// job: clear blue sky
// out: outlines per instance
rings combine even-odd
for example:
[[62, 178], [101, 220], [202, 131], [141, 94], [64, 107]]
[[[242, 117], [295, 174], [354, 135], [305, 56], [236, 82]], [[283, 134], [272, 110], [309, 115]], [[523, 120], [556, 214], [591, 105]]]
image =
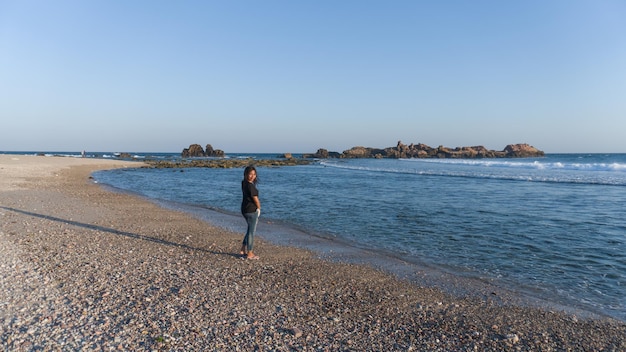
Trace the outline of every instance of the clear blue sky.
[[418, 1], [319, 0], [305, 1], [203, 1], [104, 0], [56, 1], [0, 0], [0, 151], [146, 151], [178, 152], [194, 142], [233, 152], [315, 152], [319, 147], [341, 152], [354, 146], [391, 147], [399, 141], [449, 147], [481, 145], [499, 150], [512, 143], [528, 143], [547, 152], [626, 152], [626, 2], [621, 0]]

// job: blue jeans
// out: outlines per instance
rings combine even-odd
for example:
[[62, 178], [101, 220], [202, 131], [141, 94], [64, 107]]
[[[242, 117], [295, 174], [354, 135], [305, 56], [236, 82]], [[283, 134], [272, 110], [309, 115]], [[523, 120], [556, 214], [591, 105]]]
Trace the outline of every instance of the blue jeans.
[[252, 213], [244, 213], [243, 216], [245, 217], [247, 224], [247, 231], [245, 236], [243, 240], [243, 244], [247, 249], [247, 251], [252, 251], [254, 243], [254, 237], [260, 213], [257, 211]]

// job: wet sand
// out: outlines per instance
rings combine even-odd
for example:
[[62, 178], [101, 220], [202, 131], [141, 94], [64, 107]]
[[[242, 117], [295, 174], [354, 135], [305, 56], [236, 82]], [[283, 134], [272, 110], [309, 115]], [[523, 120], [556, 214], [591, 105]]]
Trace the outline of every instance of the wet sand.
[[192, 350], [357, 351], [500, 351], [504, 350], [541, 351], [579, 350], [592, 351], [626, 351], [626, 324], [616, 320], [584, 317], [552, 309], [528, 307], [501, 296], [476, 295], [465, 298], [453, 297], [439, 290], [430, 278], [421, 285], [417, 274], [410, 282], [365, 265], [327, 261], [307, 250], [276, 245], [257, 238], [255, 252], [262, 257], [257, 261], [242, 260], [237, 252], [243, 235], [212, 226], [186, 213], [167, 209], [135, 196], [108, 191], [93, 182], [90, 175], [94, 170], [138, 166], [136, 162], [58, 157], [0, 155], [0, 347], [8, 351], [51, 350], [140, 350], [188, 351]]

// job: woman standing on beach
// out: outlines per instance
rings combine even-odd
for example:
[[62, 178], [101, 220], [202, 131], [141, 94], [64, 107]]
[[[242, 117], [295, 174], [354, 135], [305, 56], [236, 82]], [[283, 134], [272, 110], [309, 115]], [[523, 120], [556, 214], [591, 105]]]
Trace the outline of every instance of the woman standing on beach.
[[242, 181], [242, 193], [243, 197], [241, 207], [241, 211], [247, 223], [247, 231], [243, 241], [240, 253], [248, 259], [260, 259], [253, 252], [254, 237], [261, 207], [256, 186], [257, 182], [257, 173], [254, 166], [247, 166], [244, 171], [244, 177]]

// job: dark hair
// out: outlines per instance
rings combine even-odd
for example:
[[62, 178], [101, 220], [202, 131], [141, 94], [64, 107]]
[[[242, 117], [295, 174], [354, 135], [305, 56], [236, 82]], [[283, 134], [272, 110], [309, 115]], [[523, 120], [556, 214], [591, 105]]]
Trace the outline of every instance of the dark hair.
[[[247, 166], [244, 170], [244, 180], [247, 180], [247, 177], [250, 172], [255, 171], [256, 173], [256, 169], [254, 166], [250, 165], [251, 166]], [[258, 182], [258, 175], [253, 182], [256, 185]]]

